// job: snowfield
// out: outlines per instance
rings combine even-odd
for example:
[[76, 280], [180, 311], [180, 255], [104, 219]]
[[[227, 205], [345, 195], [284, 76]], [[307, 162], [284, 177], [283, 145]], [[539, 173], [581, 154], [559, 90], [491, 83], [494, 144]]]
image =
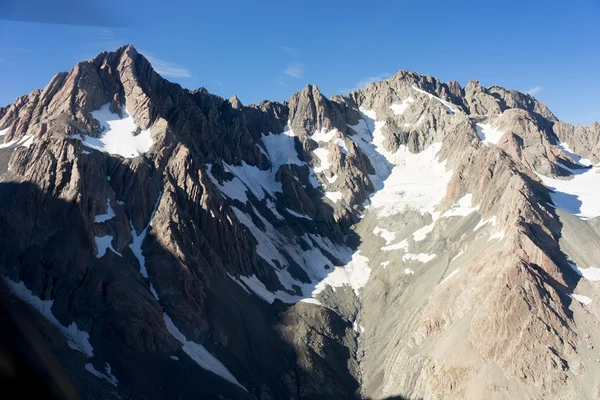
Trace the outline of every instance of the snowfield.
[[493, 127], [491, 123], [488, 122], [484, 123], [476, 123], [476, 130], [477, 134], [481, 141], [489, 147], [492, 145], [496, 145], [502, 137], [504, 133]]
[[133, 134], [139, 129], [133, 118], [129, 113], [126, 107], [123, 108], [123, 117], [122, 119], [116, 114], [111, 113], [109, 109], [110, 105], [107, 103], [98, 110], [92, 112], [92, 116], [97, 120], [104, 129], [99, 138], [96, 138], [86, 135], [73, 136], [80, 139], [84, 145], [90, 148], [111, 154], [117, 155], [127, 158], [132, 158], [147, 153], [153, 144], [150, 129], [143, 130], [137, 135]]
[[600, 167], [596, 166], [590, 166], [591, 162], [578, 156], [571, 151], [566, 143], [558, 144], [573, 160], [577, 164], [582, 168], [578, 169], [572, 169], [560, 163], [557, 164], [571, 174], [570, 179], [561, 179], [549, 177], [538, 174], [542, 181], [550, 190], [551, 197], [556, 207], [584, 219], [592, 218], [600, 216], [600, 203], [598, 200], [600, 197]]

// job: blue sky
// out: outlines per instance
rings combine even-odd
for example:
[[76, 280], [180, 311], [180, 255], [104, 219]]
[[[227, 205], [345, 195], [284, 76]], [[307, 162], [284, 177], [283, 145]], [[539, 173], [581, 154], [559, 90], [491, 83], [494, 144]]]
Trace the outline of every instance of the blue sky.
[[256, 1], [201, 2], [165, 1], [125, 1], [105, 0], [88, 4], [78, 0], [4, 0], [0, 6], [0, 104], [4, 105], [38, 87], [43, 88], [56, 72], [69, 70], [78, 61], [91, 58], [100, 52], [130, 43], [147, 56], [164, 77], [191, 89], [204, 86], [211, 92], [227, 98], [236, 93], [244, 104], [256, 103], [263, 99], [285, 100], [308, 83], [315, 84], [328, 96], [366, 85], [367, 81], [388, 77], [401, 68], [435, 76], [443, 81], [456, 80], [463, 86], [475, 76], [485, 86], [495, 84], [532, 93], [547, 104], [558, 117], [572, 123], [588, 124], [600, 118], [600, 4], [597, 0], [441, 1]]

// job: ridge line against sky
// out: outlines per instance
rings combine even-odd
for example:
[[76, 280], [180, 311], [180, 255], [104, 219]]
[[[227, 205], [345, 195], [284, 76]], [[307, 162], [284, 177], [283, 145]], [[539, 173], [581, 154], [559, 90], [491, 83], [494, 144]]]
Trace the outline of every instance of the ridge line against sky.
[[506, 0], [501, 7], [492, 7], [473, 0], [452, 4], [436, 0], [420, 3], [413, 1], [386, 1], [366, 7], [363, 2], [345, 1], [319, 2], [308, 0], [299, 4], [285, 4], [269, 0], [256, 4], [233, 1], [226, 5], [176, 2], [167, 8], [163, 2], [134, 0], [125, 4], [110, 0], [86, 3], [74, 0], [4, 0], [8, 2], [0, 10], [0, 33], [4, 39], [0, 49], [0, 72], [3, 77], [0, 93], [0, 105], [10, 104], [19, 96], [45, 86], [56, 73], [69, 70], [78, 62], [126, 44], [134, 45], [163, 77], [190, 89], [202, 87], [227, 99], [236, 93], [244, 104], [257, 103], [264, 99], [283, 101], [311, 82], [328, 96], [363, 87], [370, 82], [385, 79], [402, 69], [434, 76], [444, 82], [456, 79], [463, 87], [474, 77], [484, 86], [496, 85], [529, 93], [544, 103], [563, 121], [587, 125], [600, 119], [600, 75], [596, 72], [600, 59], [600, 28], [596, 22], [600, 14], [600, 5], [593, 0], [573, 0], [567, 4], [537, 0], [523, 1]]

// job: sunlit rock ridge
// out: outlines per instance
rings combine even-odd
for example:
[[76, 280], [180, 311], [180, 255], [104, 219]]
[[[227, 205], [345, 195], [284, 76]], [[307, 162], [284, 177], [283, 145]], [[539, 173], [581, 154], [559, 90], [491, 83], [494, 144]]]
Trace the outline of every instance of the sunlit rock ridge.
[[325, 97], [311, 84], [283, 103], [266, 101], [245, 107], [236, 96], [227, 100], [201, 89], [191, 91], [163, 79], [131, 45], [78, 64], [69, 72], [57, 74], [43, 90], [36, 90], [0, 110], [0, 286], [12, 307], [32, 321], [80, 394], [90, 399], [198, 398], [241, 399], [483, 399], [592, 399], [600, 396], [600, 356], [598, 338], [600, 259], [600, 125], [575, 126], [559, 121], [543, 103], [524, 93], [470, 81], [466, 87], [406, 71], [343, 96]]

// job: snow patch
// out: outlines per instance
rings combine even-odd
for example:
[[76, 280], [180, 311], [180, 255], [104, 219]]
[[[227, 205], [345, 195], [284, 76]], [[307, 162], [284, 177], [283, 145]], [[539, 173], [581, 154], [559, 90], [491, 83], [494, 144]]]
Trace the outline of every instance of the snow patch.
[[339, 135], [339, 131], [336, 129], [331, 130], [327, 132], [324, 128], [319, 131], [315, 132], [311, 137], [311, 139], [318, 143], [321, 142], [329, 143], [330, 142], [336, 137]]
[[426, 263], [430, 261], [436, 257], [436, 254], [427, 254], [423, 253], [417, 254], [408, 253], [403, 255], [402, 259], [404, 262], [411, 261], [417, 261], [422, 263]]
[[239, 280], [241, 281], [251, 290], [257, 295], [262, 298], [270, 304], [272, 304], [276, 297], [274, 293], [270, 292], [262, 282], [254, 274], [250, 277], [246, 276], [239, 276]]
[[592, 299], [586, 296], [582, 295], [575, 294], [571, 294], [571, 297], [578, 301], [582, 304], [584, 305], [588, 305], [592, 303]]
[[[162, 192], [158, 197], [157, 201], [151, 215], [148, 223], [139, 235], [137, 233], [134, 227], [132, 222], [130, 221], [131, 232], [132, 238], [132, 242], [129, 246], [138, 261], [141, 275], [148, 280], [148, 275], [147, 270], [145, 266], [145, 258], [142, 252], [142, 245], [144, 241], [151, 223], [155, 215], [162, 197]], [[158, 295], [154, 296], [158, 299]]]
[[404, 271], [405, 274], [408, 275], [414, 275], [415, 271], [410, 268], [405, 268]]
[[488, 240], [488, 242], [492, 240], [500, 240], [504, 238], [505, 234], [505, 232], [504, 231], [500, 231], [492, 234]]
[[376, 227], [375, 227], [373, 231], [373, 234], [381, 236], [382, 238], [386, 240], [386, 245], [390, 245], [394, 240], [396, 235], [396, 232], [392, 232], [382, 228]]
[[336, 203], [341, 200], [342, 200], [343, 194], [342, 196], [342, 192], [338, 191], [334, 192], [324, 192], [325, 197], [326, 197], [334, 203]]
[[495, 227], [497, 219], [496, 216], [492, 216], [492, 217], [486, 220], [485, 220], [482, 218], [474, 228], [473, 231], [474, 232], [476, 231], [485, 225], [490, 224]]
[[337, 267], [321, 281], [316, 286], [313, 292], [313, 296], [324, 290], [326, 286], [339, 287], [347, 285], [351, 287], [357, 296], [359, 295], [359, 290], [367, 283], [371, 270], [368, 265], [369, 259], [366, 257], [361, 255], [359, 250], [352, 255], [351, 261], [343, 267]]
[[600, 202], [597, 201], [600, 196], [600, 167], [596, 166], [589, 168], [589, 161], [581, 158], [569, 150], [567, 144], [559, 144], [563, 151], [571, 156], [577, 164], [581, 166], [581, 169], [572, 169], [562, 165], [564, 169], [572, 173], [570, 179], [558, 179], [537, 174], [550, 191], [550, 195], [556, 207], [584, 219], [600, 216]]
[[52, 313], [53, 300], [42, 300], [38, 297], [34, 295], [32, 291], [27, 288], [23, 282], [15, 282], [3, 276], [3, 278], [10, 292], [22, 301], [28, 304], [35, 309], [41, 314], [64, 335], [70, 348], [81, 352], [89, 358], [93, 357], [93, 348], [89, 341], [89, 333], [80, 330], [74, 321], [67, 327], [63, 326]]
[[168, 331], [176, 339], [183, 345], [182, 350], [194, 361], [201, 367], [206, 370], [210, 371], [230, 382], [247, 391], [237, 380], [231, 373], [222, 363], [200, 344], [188, 340], [179, 330], [174, 324], [171, 318], [165, 313], [163, 313], [163, 318]]
[[434, 214], [436, 205], [445, 197], [446, 189], [452, 175], [452, 171], [446, 171], [445, 162], [437, 161], [437, 155], [441, 147], [441, 143], [434, 143], [420, 153], [411, 153], [406, 146], [402, 145], [395, 153], [389, 153], [380, 146], [386, 159], [394, 165], [389, 175], [383, 182], [383, 188], [372, 195], [370, 207], [374, 208], [380, 217], [386, 217], [398, 214], [408, 208], [418, 210], [422, 214], [429, 213]]
[[462, 249], [457, 255], [452, 258], [451, 262], [455, 260], [460, 257], [460, 256], [464, 254], [464, 252]]
[[569, 261], [569, 265], [581, 276], [588, 280], [593, 281], [600, 281], [600, 268], [593, 267], [585, 268], [581, 268], [579, 267], [575, 264]]
[[383, 261], [385, 262], [381, 262], [380, 264], [384, 269], [389, 265], [390, 261]]
[[453, 115], [457, 112], [457, 106], [431, 94], [421, 89], [414, 85], [412, 85], [412, 88], [418, 92], [424, 94], [430, 98], [437, 100], [439, 102], [444, 105], [450, 114]]
[[105, 367], [106, 373], [99, 372], [91, 363], [86, 363], [85, 365], [85, 369], [92, 374], [101, 379], [103, 379], [107, 381], [111, 384], [116, 387], [118, 385], [118, 381], [116, 377], [111, 373], [111, 368], [110, 366], [107, 362]]
[[414, 103], [415, 99], [413, 97], [409, 97], [401, 102], [402, 103], [395, 103], [390, 106], [390, 108], [394, 113], [396, 115], [401, 115], [404, 113], [411, 103]]
[[287, 212], [296, 217], [305, 219], [313, 221], [311, 220], [314, 220], [310, 217], [304, 214], [297, 213], [297, 212], [293, 210], [286, 207], [287, 208], [285, 208]]
[[101, 237], [95, 236], [95, 242], [97, 249], [97, 253], [96, 257], [101, 258], [105, 255], [107, 250], [109, 249], [116, 254], [122, 257], [122, 255], [114, 249], [112, 245], [112, 241], [113, 237], [109, 235], [106, 235]]
[[476, 131], [478, 136], [481, 141], [489, 147], [492, 145], [496, 145], [504, 134], [505, 133], [493, 127], [491, 123], [487, 122], [488, 123], [476, 123]]
[[98, 110], [92, 112], [92, 117], [99, 121], [101, 126], [105, 129], [98, 139], [87, 135], [72, 136], [82, 140], [83, 145], [106, 153], [119, 155], [125, 158], [129, 158], [136, 157], [145, 153], [150, 149], [153, 143], [151, 135], [150, 129], [143, 130], [135, 136], [135, 132], [139, 129], [133, 118], [129, 113], [126, 107], [123, 107], [123, 117], [121, 120], [118, 115], [111, 113], [109, 109], [110, 105], [107, 103]]
[[301, 166], [306, 164], [299, 159], [295, 144], [295, 136], [292, 130], [287, 125], [281, 134], [270, 134], [261, 136], [261, 140], [265, 147], [267, 153], [272, 165], [273, 170], [277, 172], [281, 166], [288, 164], [293, 164]]
[[97, 223], [101, 223], [107, 221], [111, 219], [116, 215], [110, 205], [110, 199], [107, 199], [107, 213], [105, 214], [97, 215], [95, 218], [94, 222]]
[[445, 278], [437, 285], [438, 287], [445, 283], [460, 271], [460, 268], [458, 268], [451, 273]]
[[435, 220], [434, 218], [434, 222], [419, 229], [413, 233], [413, 239], [417, 242], [423, 241], [434, 228], [435, 224]]
[[382, 250], [385, 251], [401, 250], [405, 250], [406, 251], [408, 249], [409, 245], [408, 241], [406, 239], [397, 243], [382, 247]]
[[448, 210], [441, 215], [442, 218], [446, 217], [459, 216], [464, 217], [470, 215], [471, 213], [479, 210], [479, 206], [472, 207], [472, 194], [467, 194], [460, 199], [459, 199], [457, 203]]

